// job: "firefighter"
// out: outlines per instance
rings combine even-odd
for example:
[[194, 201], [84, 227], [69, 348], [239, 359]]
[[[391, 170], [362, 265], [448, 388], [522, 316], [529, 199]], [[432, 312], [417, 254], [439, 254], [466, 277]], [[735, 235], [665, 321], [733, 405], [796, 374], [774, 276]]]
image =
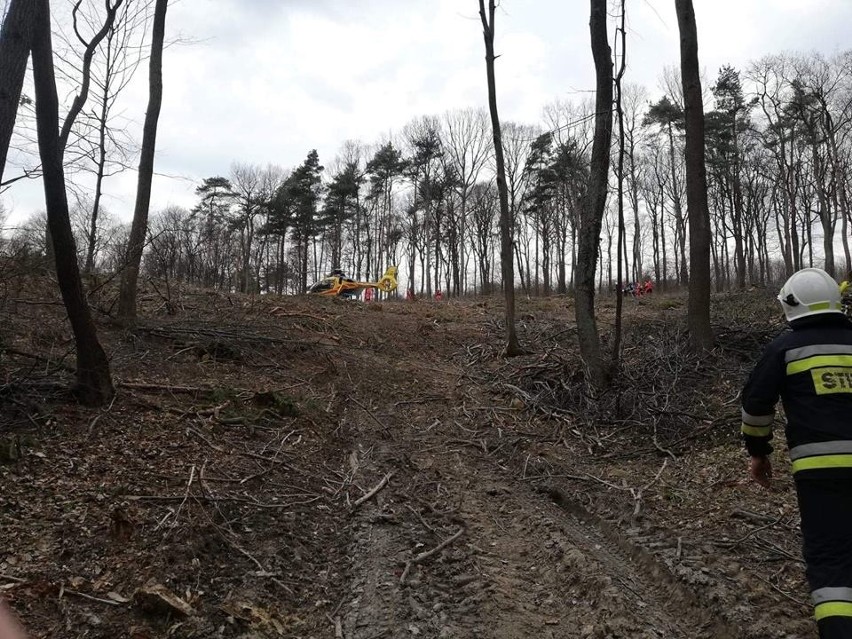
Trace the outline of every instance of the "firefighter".
[[797, 271], [785, 284], [778, 297], [791, 330], [784, 332], [770, 343], [752, 372], [742, 392], [742, 430], [745, 446], [750, 456], [750, 475], [759, 484], [768, 488], [772, 474], [770, 455], [775, 404], [780, 396], [786, 417], [786, 434], [800, 511], [806, 573], [821, 639], [852, 638], [852, 325], [842, 312], [839, 285], [824, 270], [813, 268]]

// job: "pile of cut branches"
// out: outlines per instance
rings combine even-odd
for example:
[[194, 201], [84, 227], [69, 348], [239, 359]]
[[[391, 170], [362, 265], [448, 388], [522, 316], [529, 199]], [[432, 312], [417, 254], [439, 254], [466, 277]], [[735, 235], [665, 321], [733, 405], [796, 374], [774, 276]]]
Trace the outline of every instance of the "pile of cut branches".
[[[531, 358], [510, 359], [498, 370], [495, 390], [518, 397], [526, 407], [564, 424], [588, 443], [619, 455], [629, 455], [655, 451], [675, 457], [700, 438], [715, 442], [720, 437], [736, 437], [739, 420], [739, 393], [750, 369], [767, 343], [784, 328], [771, 304], [760, 297], [726, 295], [725, 304], [717, 304], [713, 320], [717, 344], [711, 352], [697, 353], [690, 349], [685, 317], [629, 319], [626, 323], [621, 356], [608, 389], [601, 391], [590, 386], [572, 331], [556, 332], [552, 326], [538, 326], [523, 337], [523, 341], [543, 348]], [[612, 333], [603, 334], [604, 350], [610, 347]], [[636, 441], [645, 442], [637, 450]]]

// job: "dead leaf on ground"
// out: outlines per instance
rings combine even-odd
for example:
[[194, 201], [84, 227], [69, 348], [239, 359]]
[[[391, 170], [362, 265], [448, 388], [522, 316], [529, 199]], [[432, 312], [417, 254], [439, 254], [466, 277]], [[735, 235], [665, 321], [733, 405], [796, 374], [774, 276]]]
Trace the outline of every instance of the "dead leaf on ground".
[[174, 594], [161, 584], [150, 582], [137, 590], [134, 596], [135, 601], [139, 607], [148, 612], [159, 614], [174, 614], [185, 617], [195, 615], [196, 611], [187, 603]]

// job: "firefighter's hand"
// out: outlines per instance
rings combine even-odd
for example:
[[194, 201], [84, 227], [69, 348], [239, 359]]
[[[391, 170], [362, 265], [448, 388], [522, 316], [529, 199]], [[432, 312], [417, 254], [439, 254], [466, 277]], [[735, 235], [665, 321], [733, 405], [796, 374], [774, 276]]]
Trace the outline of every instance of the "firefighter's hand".
[[772, 468], [770, 459], [766, 456], [752, 456], [750, 459], [749, 469], [752, 479], [760, 485], [766, 488], [769, 488], [772, 476]]

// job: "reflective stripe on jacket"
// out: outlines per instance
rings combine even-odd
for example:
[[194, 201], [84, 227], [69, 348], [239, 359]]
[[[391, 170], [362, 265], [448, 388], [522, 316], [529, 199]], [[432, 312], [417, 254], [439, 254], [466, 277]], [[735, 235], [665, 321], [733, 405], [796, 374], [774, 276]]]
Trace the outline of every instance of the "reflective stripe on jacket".
[[751, 455], [764, 455], [771, 452], [772, 426], [777, 400], [781, 399], [787, 420], [786, 435], [795, 472], [843, 468], [852, 473], [852, 324], [840, 313], [828, 313], [800, 319], [791, 323], [791, 328], [770, 343], [752, 372], [742, 392], [742, 432], [746, 447]]

